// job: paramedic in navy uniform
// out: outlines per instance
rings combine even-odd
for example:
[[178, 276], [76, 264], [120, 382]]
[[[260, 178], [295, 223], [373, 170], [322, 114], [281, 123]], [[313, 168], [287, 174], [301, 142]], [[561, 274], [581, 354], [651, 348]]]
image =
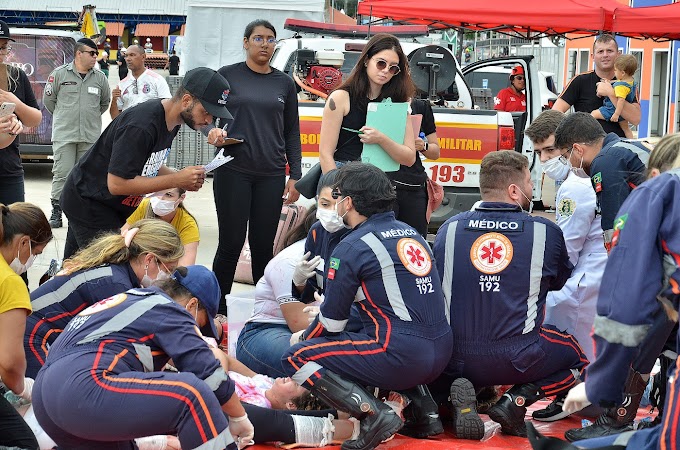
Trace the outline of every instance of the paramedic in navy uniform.
[[[329, 259], [324, 301], [316, 318], [301, 335], [304, 342], [295, 345], [283, 356], [283, 369], [295, 380], [331, 406], [347, 412], [362, 421], [358, 439], [346, 441], [341, 448], [347, 450], [370, 450], [401, 428], [402, 420], [361, 386], [369, 385], [391, 390], [402, 390], [434, 380], [444, 368], [451, 352], [451, 334], [439, 280], [428, 245], [418, 232], [406, 224], [396, 220], [392, 209], [396, 194], [386, 174], [374, 166], [352, 161], [339, 169], [333, 196], [337, 198], [336, 212], [352, 230], [338, 244]], [[364, 329], [358, 333], [345, 331], [351, 307], [356, 301]]]
[[[133, 438], [162, 434], [178, 435], [182, 449], [236, 450], [234, 439], [243, 447], [253, 438], [253, 428], [234, 389], [234, 385], [198, 331], [198, 326], [208, 325], [213, 338], [217, 336], [213, 319], [220, 301], [219, 285], [214, 274], [203, 266], [180, 267], [167, 279], [148, 289], [132, 289], [101, 301], [80, 312], [68, 325], [51, 347], [45, 364], [35, 380], [32, 397], [35, 414], [44, 431], [62, 448], [72, 450], [110, 450], [136, 449]], [[170, 359], [180, 372], [161, 371]]]
[[[487, 154], [482, 161], [480, 171], [480, 188], [483, 202], [474, 210], [462, 213], [446, 221], [436, 235], [434, 253], [446, 300], [450, 307], [450, 319], [454, 341], [453, 356], [444, 374], [452, 381], [460, 376], [466, 378], [477, 388], [494, 385], [515, 384], [488, 412], [489, 417], [500, 424], [505, 434], [527, 436], [524, 422], [526, 407], [546, 396], [558, 395], [575, 385], [579, 374], [588, 362], [581, 348], [572, 336], [543, 323], [547, 292], [562, 289], [572, 271], [561, 230], [556, 224], [544, 218], [529, 216], [524, 210], [530, 210], [532, 186], [527, 157], [512, 151], [500, 151]], [[454, 387], [464, 382], [457, 379]]]
[[[191, 191], [200, 189], [205, 179], [205, 169], [201, 166], [190, 166], [176, 172], [163, 164], [182, 123], [193, 129], [206, 127], [216, 117], [232, 118], [225, 106], [229, 92], [229, 85], [226, 79], [210, 68], [200, 67], [188, 71], [180, 87], [170, 99], [154, 99], [127, 110], [114, 119], [91, 148], [78, 162], [68, 176], [61, 198], [61, 206], [68, 219], [69, 223], [64, 253], [65, 260], [103, 231], [118, 231], [141, 202], [143, 195], [171, 188], [181, 188]], [[226, 135], [222, 129], [214, 128], [208, 136], [208, 142], [213, 145], [221, 143]]]

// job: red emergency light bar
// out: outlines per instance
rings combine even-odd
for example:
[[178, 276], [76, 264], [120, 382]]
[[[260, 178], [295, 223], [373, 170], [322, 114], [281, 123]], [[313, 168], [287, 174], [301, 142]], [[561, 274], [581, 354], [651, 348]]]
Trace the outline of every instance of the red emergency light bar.
[[428, 27], [425, 25], [395, 25], [391, 26], [381, 25], [353, 25], [335, 24], [295, 19], [286, 19], [284, 28], [295, 32], [316, 34], [349, 38], [356, 37], [363, 37], [380, 33], [388, 33], [400, 37], [408, 37], [423, 36], [428, 34]]

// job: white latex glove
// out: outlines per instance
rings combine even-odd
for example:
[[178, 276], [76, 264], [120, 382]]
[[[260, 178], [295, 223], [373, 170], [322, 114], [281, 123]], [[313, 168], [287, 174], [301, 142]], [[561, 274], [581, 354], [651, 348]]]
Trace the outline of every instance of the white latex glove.
[[305, 329], [301, 330], [292, 334], [290, 340], [290, 345], [292, 346], [302, 341], [302, 336], [305, 330], [303, 330]]
[[32, 397], [32, 391], [34, 383], [34, 379], [26, 377], [24, 380], [24, 387], [25, 385], [23, 392], [18, 396], [20, 397], [27, 402], [31, 403]]
[[254, 428], [246, 413], [244, 416], [238, 417], [229, 417], [229, 429], [231, 434], [239, 449], [241, 449], [249, 445], [253, 445], [254, 443], [253, 439], [254, 435]]
[[584, 408], [591, 404], [586, 395], [585, 383], [580, 383], [574, 387], [568, 392], [567, 396], [564, 401], [563, 407], [563, 411], [567, 412], [571, 414]]
[[318, 314], [320, 309], [319, 306], [305, 306], [307, 307], [303, 308], [303, 313], [306, 313], [308, 317], [308, 322], [311, 324], [314, 320]]
[[297, 264], [292, 278], [293, 282], [296, 286], [302, 286], [306, 283], [307, 279], [315, 275], [315, 268], [319, 265], [322, 257], [318, 255], [308, 261], [307, 259], [311, 254], [311, 252], [307, 252]]

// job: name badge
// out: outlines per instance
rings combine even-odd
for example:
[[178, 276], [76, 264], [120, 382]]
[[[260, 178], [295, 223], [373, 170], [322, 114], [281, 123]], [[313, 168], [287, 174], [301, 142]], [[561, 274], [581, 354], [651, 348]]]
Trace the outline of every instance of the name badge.
[[99, 95], [99, 88], [95, 87], [88, 87], [88, 93], [90, 94]]

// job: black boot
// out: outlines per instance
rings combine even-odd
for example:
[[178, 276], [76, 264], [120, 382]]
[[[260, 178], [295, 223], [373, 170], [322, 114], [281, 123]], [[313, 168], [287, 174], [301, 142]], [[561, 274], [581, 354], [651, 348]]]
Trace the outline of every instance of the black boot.
[[425, 438], [443, 433], [444, 428], [439, 416], [438, 407], [426, 385], [418, 385], [416, 387], [399, 392], [407, 397], [411, 402], [404, 410], [405, 423], [399, 434], [419, 439]]
[[526, 408], [545, 396], [541, 388], [531, 383], [521, 385], [515, 385], [501, 397], [497, 403], [489, 409], [488, 414], [491, 419], [500, 424], [503, 433], [516, 436], [526, 437], [527, 433], [525, 423]]
[[450, 398], [453, 409], [453, 424], [456, 437], [460, 439], [481, 440], [484, 436], [484, 424], [477, 412], [477, 402], [476, 393], [474, 387], [470, 381], [464, 378], [457, 378], [452, 384], [450, 388]]
[[[533, 450], [577, 450], [580, 448], [554, 437], [545, 437], [539, 433], [531, 422], [526, 423], [529, 441]], [[599, 447], [592, 449], [595, 450], [622, 450], [626, 448], [626, 444], [620, 445], [614, 445]]]
[[643, 380], [640, 374], [630, 368], [624, 391], [624, 403], [616, 407], [607, 409], [604, 414], [598, 417], [592, 425], [586, 427], [570, 429], [565, 432], [565, 438], [570, 441], [574, 441], [612, 435], [632, 430], [635, 417], [647, 383]]
[[62, 228], [62, 211], [59, 202], [59, 200], [51, 199], [52, 213], [50, 217], [49, 222], [51, 228]]
[[345, 441], [342, 445], [342, 450], [372, 450], [383, 441], [399, 431], [402, 426], [403, 422], [390, 407], [379, 401], [364, 389], [355, 383], [345, 380], [333, 372], [326, 370], [324, 376], [317, 381], [311, 390], [312, 393], [330, 406], [347, 413], [360, 420], [360, 431], [357, 439]]

